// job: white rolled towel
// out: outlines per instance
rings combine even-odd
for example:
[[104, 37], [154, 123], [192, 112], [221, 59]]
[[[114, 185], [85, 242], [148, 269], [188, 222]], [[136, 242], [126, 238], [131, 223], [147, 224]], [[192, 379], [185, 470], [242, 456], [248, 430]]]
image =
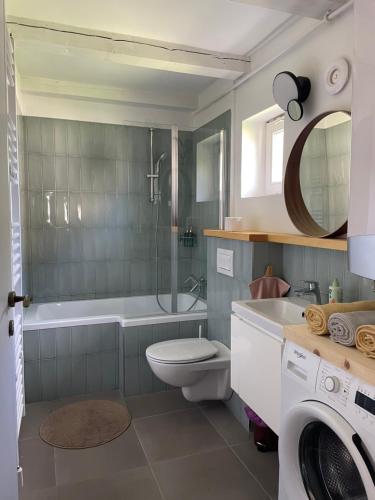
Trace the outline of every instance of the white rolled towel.
[[332, 340], [346, 346], [352, 346], [356, 345], [356, 331], [359, 326], [367, 324], [375, 324], [375, 311], [355, 311], [357, 312], [335, 313], [330, 316], [328, 322], [328, 329]]

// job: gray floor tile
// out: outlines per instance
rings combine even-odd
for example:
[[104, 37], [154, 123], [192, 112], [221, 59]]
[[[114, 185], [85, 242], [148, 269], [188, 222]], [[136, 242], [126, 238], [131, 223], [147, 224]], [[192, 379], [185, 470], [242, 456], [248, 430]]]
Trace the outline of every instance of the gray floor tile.
[[270, 500], [266, 494], [239, 461], [229, 448], [227, 448], [173, 460], [154, 463], [154, 470], [166, 500]]
[[229, 445], [240, 444], [240, 443], [249, 442], [249, 434], [235, 418], [223, 403], [216, 403], [218, 404], [200, 408], [205, 416]]
[[152, 393], [144, 395], [136, 396], [126, 398], [126, 402], [133, 418], [144, 417], [173, 411], [183, 409], [194, 407], [197, 405], [188, 401], [182, 395], [181, 389], [174, 390]]
[[101, 399], [110, 400], [118, 402], [123, 402], [124, 400], [119, 391], [112, 391], [104, 393], [99, 393], [69, 397], [57, 400], [35, 403], [26, 404], [26, 414], [22, 421], [20, 436], [20, 440], [38, 437], [40, 426], [44, 419], [53, 411], [65, 405], [85, 400], [94, 399]]
[[55, 457], [56, 479], [58, 486], [68, 483], [103, 477], [113, 473], [127, 469], [134, 468], [146, 465], [146, 460], [143, 452], [133, 428], [131, 426], [124, 434], [107, 444], [93, 448], [81, 450], [67, 450], [55, 448]]
[[[136, 419], [126, 433], [110, 443], [99, 447], [86, 450], [64, 450], [51, 447], [42, 442], [38, 436], [40, 424], [49, 413], [62, 405], [88, 399], [109, 399], [126, 403], [118, 391], [73, 397], [50, 402], [36, 403], [27, 406], [27, 415], [22, 424], [20, 447], [20, 460], [23, 467], [25, 485], [19, 500], [162, 500], [158, 487], [149, 468], [137, 435], [140, 439], [145, 452], [152, 461], [164, 493], [163, 500], [266, 500], [267, 496], [254, 478], [258, 480], [272, 498], [277, 498], [278, 466], [276, 453], [260, 454], [252, 444], [246, 432], [222, 404], [213, 402], [199, 406], [186, 401], [178, 390], [126, 398], [126, 402]], [[226, 447], [226, 443], [232, 445], [231, 449]]]
[[50, 488], [39, 490], [34, 490], [30, 491], [29, 489], [25, 488], [20, 492], [20, 500], [58, 500], [58, 495], [56, 486], [52, 488]]
[[215, 407], [217, 406], [219, 402], [216, 400], [205, 400], [197, 402], [197, 405], [202, 408], [203, 407]]
[[58, 407], [58, 403], [54, 401], [53, 402], [47, 401], [48, 402], [33, 403], [26, 405], [26, 414], [22, 421], [20, 436], [20, 440], [38, 437], [39, 435], [39, 430], [40, 426], [43, 421], [52, 411]]
[[272, 498], [277, 499], [278, 493], [278, 477], [279, 471], [278, 456], [277, 452], [260, 453], [252, 442], [247, 443], [249, 444], [242, 444], [233, 447], [233, 451], [253, 474], [268, 492]]
[[114, 391], [103, 392], [87, 394], [75, 396], [71, 396], [58, 400], [58, 406], [62, 406], [66, 404], [72, 404], [76, 402], [87, 400], [108, 400], [120, 402], [123, 401], [123, 397], [119, 391], [116, 390]]
[[23, 469], [24, 485], [25, 490], [30, 491], [38, 489], [46, 489], [56, 485], [54, 463], [54, 448], [46, 444], [39, 438], [32, 438], [20, 441], [19, 449], [20, 451], [20, 463]]
[[162, 500], [158, 487], [152, 474], [148, 467], [142, 467], [140, 468], [124, 471], [115, 475], [104, 478], [90, 480], [58, 487], [58, 500]]
[[192, 409], [181, 411], [134, 420], [134, 426], [147, 456], [151, 461], [164, 460], [209, 450], [225, 446], [225, 442], [203, 415], [199, 409]]

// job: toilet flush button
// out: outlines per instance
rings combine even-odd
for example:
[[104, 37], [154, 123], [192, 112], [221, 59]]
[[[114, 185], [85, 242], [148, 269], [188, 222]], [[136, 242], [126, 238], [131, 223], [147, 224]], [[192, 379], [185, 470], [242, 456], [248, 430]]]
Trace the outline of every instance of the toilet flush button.
[[327, 376], [324, 381], [324, 386], [327, 391], [332, 393], [336, 393], [339, 391], [340, 387], [340, 380], [335, 376]]

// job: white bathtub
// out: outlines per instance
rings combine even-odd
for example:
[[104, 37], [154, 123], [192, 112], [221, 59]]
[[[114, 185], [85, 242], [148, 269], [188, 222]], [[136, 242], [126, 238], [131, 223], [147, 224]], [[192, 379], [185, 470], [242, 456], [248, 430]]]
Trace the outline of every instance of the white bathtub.
[[[24, 330], [35, 330], [104, 323], [118, 323], [123, 327], [127, 327], [144, 325], [207, 319], [207, 309], [206, 304], [203, 300], [199, 300], [191, 311], [172, 314], [162, 312], [154, 296], [148, 295], [146, 296], [70, 301], [33, 304], [27, 309], [24, 318]], [[178, 294], [178, 311], [185, 311], [192, 305], [194, 298], [188, 294]], [[159, 295], [160, 304], [169, 311], [171, 306], [171, 295]]]

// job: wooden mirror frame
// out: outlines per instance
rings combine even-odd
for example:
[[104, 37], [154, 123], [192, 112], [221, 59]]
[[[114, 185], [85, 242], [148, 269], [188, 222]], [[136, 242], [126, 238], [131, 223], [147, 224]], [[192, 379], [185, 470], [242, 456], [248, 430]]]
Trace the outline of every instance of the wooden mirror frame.
[[339, 112], [345, 113], [351, 116], [351, 113], [347, 111], [337, 110], [323, 113], [314, 118], [303, 130], [298, 137], [292, 149], [287, 163], [284, 181], [284, 198], [287, 210], [290, 218], [298, 230], [309, 236], [323, 238], [332, 238], [343, 235], [347, 233], [347, 221], [333, 232], [328, 232], [317, 223], [310, 214], [306, 207], [302, 194], [300, 180], [300, 162], [304, 146], [309, 135], [317, 123], [327, 116]]

